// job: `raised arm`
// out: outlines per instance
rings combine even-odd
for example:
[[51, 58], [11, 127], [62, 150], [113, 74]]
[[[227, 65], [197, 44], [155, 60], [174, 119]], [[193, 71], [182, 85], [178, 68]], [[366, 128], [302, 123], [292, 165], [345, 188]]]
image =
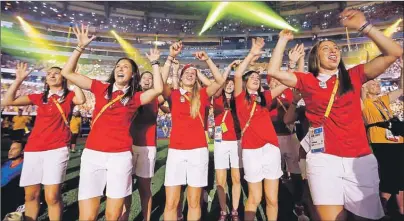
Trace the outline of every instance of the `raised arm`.
[[295, 122], [298, 116], [296, 111], [297, 107], [297, 104], [301, 98], [301, 95], [299, 91], [297, 90], [293, 90], [293, 100], [284, 116], [283, 120], [286, 125], [291, 124]]
[[211, 84], [213, 83], [210, 81], [208, 77], [207, 77], [203, 74], [202, 73], [199, 68], [198, 70], [197, 68], [197, 75], [198, 79], [202, 82], [203, 85], [208, 86]]
[[391, 38], [386, 36], [380, 31], [375, 27], [367, 22], [364, 13], [360, 11], [354, 10], [349, 10], [345, 9], [340, 15], [341, 19], [341, 23], [346, 27], [354, 29], [359, 30], [363, 28], [362, 33], [366, 34], [377, 46], [381, 50], [382, 54], [364, 65], [364, 72], [367, 77], [368, 81], [377, 77], [381, 74], [403, 54], [403, 49]]
[[274, 99], [275, 98], [282, 94], [284, 90], [288, 88], [287, 86], [281, 84], [279, 85], [275, 88], [270, 90], [272, 98]]
[[83, 89], [85, 89], [89, 90], [91, 87], [92, 80], [89, 78], [83, 75], [74, 72], [74, 70], [77, 65], [79, 59], [85, 48], [92, 40], [96, 38], [97, 37], [93, 35], [90, 39], [88, 36], [88, 31], [89, 27], [84, 28], [84, 26], [82, 23], [81, 27], [81, 31], [77, 26], [73, 28], [73, 32], [74, 32], [76, 36], [78, 41], [78, 46], [73, 50], [72, 54], [63, 68], [61, 72], [61, 73], [66, 79], [70, 81], [75, 85]]
[[249, 53], [245, 59], [241, 62], [238, 68], [235, 73], [234, 79], [235, 83], [235, 87], [234, 92], [236, 97], [237, 96], [241, 93], [243, 89], [242, 86], [243, 82], [242, 81], [242, 77], [244, 73], [248, 66], [254, 58], [255, 57], [263, 54], [262, 48], [264, 47], [265, 43], [263, 38], [259, 38], [253, 39], [252, 40], [252, 47]]
[[[226, 67], [223, 73], [223, 77], [225, 81], [223, 82], [226, 82], [227, 79], [230, 74], [231, 71], [233, 67], [235, 68], [243, 61], [239, 60], [236, 60], [234, 61]], [[220, 89], [215, 93], [214, 97], [218, 97], [221, 96], [223, 90], [225, 86], [225, 83], [220, 87]]]
[[21, 96], [17, 98], [16, 97], [16, 93], [18, 89], [22, 83], [29, 74], [32, 71], [28, 71], [27, 68], [28, 67], [27, 63], [19, 63], [17, 64], [16, 73], [16, 78], [10, 86], [6, 93], [2, 102], [1, 103], [1, 107], [8, 106], [22, 106], [31, 105], [32, 103], [29, 98], [28, 96]]
[[[163, 92], [163, 96], [166, 100], [170, 97], [171, 93], [171, 89], [169, 85], [168, 86], [167, 81], [171, 67], [172, 64], [174, 64], [172, 79], [173, 81], [173, 87], [175, 83], [175, 85], [178, 86], [178, 72], [179, 64], [178, 60], [175, 59], [177, 55], [181, 52], [183, 46], [181, 41], [180, 41], [171, 45], [169, 51], [169, 55], [163, 67], [162, 74], [162, 78], [164, 85]], [[176, 89], [178, 88], [174, 87], [172, 88]]]
[[299, 50], [301, 55], [298, 61], [297, 71], [300, 72], [304, 72], [305, 57], [304, 44], [302, 43], [299, 47], [299, 49], [297, 50]]
[[209, 97], [213, 96], [222, 85], [225, 81], [225, 80], [220, 73], [219, 69], [217, 67], [213, 61], [209, 58], [206, 52], [202, 51], [201, 52], [197, 52], [195, 53], [195, 57], [201, 61], [205, 61], [210, 69], [215, 80], [215, 81], [210, 84], [207, 88], [207, 94]]
[[73, 92], [74, 90], [75, 96], [73, 98], [73, 104], [77, 105], [81, 105], [85, 103], [86, 102], [86, 98], [82, 90], [78, 87], [74, 85], [73, 88]]
[[288, 56], [289, 60], [288, 69], [289, 72], [294, 72], [297, 68], [297, 71], [302, 72], [304, 71], [304, 46], [303, 44], [299, 45], [297, 44], [294, 48], [289, 51]]
[[160, 51], [157, 49], [150, 49], [150, 54], [145, 53], [148, 59], [149, 59], [152, 65], [153, 71], [153, 88], [150, 89], [142, 93], [140, 97], [141, 103], [143, 105], [151, 102], [152, 101], [163, 92], [163, 84], [162, 77], [160, 73], [160, 70], [158, 60], [160, 57]]
[[288, 42], [288, 41], [293, 39], [293, 35], [291, 31], [289, 30], [282, 30], [279, 35], [279, 39], [275, 48], [274, 49], [273, 53], [268, 66], [268, 77], [272, 77], [276, 79], [283, 84], [289, 87], [293, 87], [297, 84], [297, 79], [294, 74], [289, 72], [281, 71], [280, 70], [282, 64], [283, 54], [285, 49]]

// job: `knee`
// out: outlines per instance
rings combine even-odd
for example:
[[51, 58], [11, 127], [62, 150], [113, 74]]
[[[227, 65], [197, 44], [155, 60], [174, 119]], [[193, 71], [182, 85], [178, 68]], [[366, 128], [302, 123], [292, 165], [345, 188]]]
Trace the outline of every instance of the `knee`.
[[179, 201], [177, 200], [166, 200], [165, 207], [166, 210], [171, 211], [176, 211], [178, 206]]
[[266, 197], [266, 202], [267, 206], [272, 207], [278, 207], [278, 199], [274, 197]]
[[25, 201], [28, 202], [35, 201], [39, 201], [40, 193], [40, 191], [34, 191], [36, 192], [25, 193]]
[[118, 220], [122, 213], [122, 211], [118, 210], [108, 210], [105, 212], [105, 216], [106, 220]]
[[232, 184], [235, 185], [240, 185], [240, 176], [238, 175], [234, 175], [236, 176], [232, 175]]
[[262, 198], [262, 195], [260, 194], [251, 194], [251, 196], [248, 196], [248, 203], [254, 205], [254, 206], [258, 206], [261, 202]]
[[194, 199], [190, 199], [188, 202], [188, 207], [191, 209], [196, 209], [200, 208], [200, 199], [197, 199], [193, 198]]
[[53, 193], [49, 194], [45, 194], [45, 199], [47, 204], [50, 205], [54, 205], [59, 203], [60, 201], [60, 197], [58, 193]]
[[79, 219], [79, 220], [94, 221], [97, 219], [97, 215], [96, 214], [92, 214], [88, 213], [86, 214], [80, 214]]

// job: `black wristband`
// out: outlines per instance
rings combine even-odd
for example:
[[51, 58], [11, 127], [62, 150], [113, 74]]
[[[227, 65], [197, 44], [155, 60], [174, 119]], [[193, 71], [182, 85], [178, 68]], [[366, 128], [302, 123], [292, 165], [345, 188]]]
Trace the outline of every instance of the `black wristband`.
[[369, 24], [370, 26], [370, 22], [366, 22], [363, 26], [361, 26], [359, 30], [358, 31], [358, 32], [362, 32]]
[[293, 105], [297, 106], [298, 104], [296, 102], [292, 102]]
[[153, 60], [155, 61], [151, 61], [151, 64], [152, 66], [157, 64], [158, 65], [161, 63], [157, 60]]

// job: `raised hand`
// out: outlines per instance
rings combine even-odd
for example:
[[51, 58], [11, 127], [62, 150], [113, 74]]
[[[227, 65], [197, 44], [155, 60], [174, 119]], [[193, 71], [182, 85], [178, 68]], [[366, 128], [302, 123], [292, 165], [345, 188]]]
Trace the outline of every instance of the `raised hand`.
[[171, 45], [169, 51], [169, 56], [173, 57], [174, 58], [180, 53], [183, 47], [182, 41], [178, 41], [180, 42], [176, 42]]
[[201, 61], [206, 61], [210, 58], [209, 57], [205, 51], [198, 51], [200, 52], [196, 52], [195, 55], [196, 58]]
[[234, 68], [238, 66], [239, 66], [242, 61], [243, 60], [235, 60], [231, 63], [230, 63], [228, 67], [230, 68], [234, 67]]
[[288, 54], [289, 60], [295, 63], [303, 56], [304, 58], [304, 45], [302, 44], [300, 45], [296, 44], [296, 46], [292, 49], [290, 50]]
[[94, 35], [92, 35], [90, 39], [88, 36], [89, 27], [88, 25], [85, 29], [83, 24], [81, 24], [81, 31], [77, 25], [74, 28], [73, 26], [73, 31], [76, 36], [78, 41], [78, 45], [80, 48], [84, 48], [92, 41], [97, 37]]
[[348, 28], [352, 28], [357, 30], [361, 28], [366, 22], [366, 18], [363, 12], [356, 10], [345, 9], [344, 11], [340, 13], [341, 24], [346, 27]]
[[28, 66], [28, 64], [26, 63], [21, 63], [21, 62], [17, 64], [16, 73], [16, 80], [21, 81], [25, 80], [25, 79], [32, 71], [33, 70], [28, 70], [27, 72]]
[[281, 31], [279, 35], [280, 38], [284, 39], [289, 41], [294, 39], [294, 36], [291, 30], [290, 30], [285, 29]]
[[252, 42], [252, 46], [250, 50], [250, 54], [254, 55], [255, 56], [259, 56], [263, 54], [264, 52], [262, 50], [265, 44], [265, 42], [263, 38], [257, 37], [259, 38], [254, 39], [253, 37]]
[[300, 45], [296, 44], [295, 47], [290, 50], [288, 54], [289, 60], [289, 61], [294, 62], [296, 63], [299, 58], [300, 58], [300, 54], [298, 50], [298, 46]]
[[148, 55], [146, 52], [146, 56], [149, 60], [151, 62], [158, 60], [160, 57], [160, 51], [158, 49], [153, 48], [149, 50], [151, 51], [150, 52]]

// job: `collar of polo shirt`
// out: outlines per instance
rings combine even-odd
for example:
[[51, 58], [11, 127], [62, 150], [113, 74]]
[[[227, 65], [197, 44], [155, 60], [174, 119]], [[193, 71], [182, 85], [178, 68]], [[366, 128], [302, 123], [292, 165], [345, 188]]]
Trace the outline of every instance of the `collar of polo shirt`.
[[54, 95], [56, 95], [60, 97], [64, 96], [63, 95], [64, 90], [63, 92], [63, 90], [59, 90], [56, 92], [52, 92], [50, 89], [49, 91], [48, 98], [49, 98]]
[[336, 71], [336, 72], [330, 75], [331, 74], [325, 74], [319, 73], [317, 77], [317, 79], [323, 82], [325, 82], [329, 80], [332, 76], [336, 75], [338, 78], [339, 70]]
[[188, 91], [182, 88], [180, 88], [180, 91], [181, 95], [185, 95]]
[[127, 86], [123, 89], [118, 89], [117, 85], [115, 84], [117, 83], [114, 83], [112, 92], [118, 91], [119, 90], [123, 92], [124, 94], [128, 91], [129, 87], [130, 86]]

